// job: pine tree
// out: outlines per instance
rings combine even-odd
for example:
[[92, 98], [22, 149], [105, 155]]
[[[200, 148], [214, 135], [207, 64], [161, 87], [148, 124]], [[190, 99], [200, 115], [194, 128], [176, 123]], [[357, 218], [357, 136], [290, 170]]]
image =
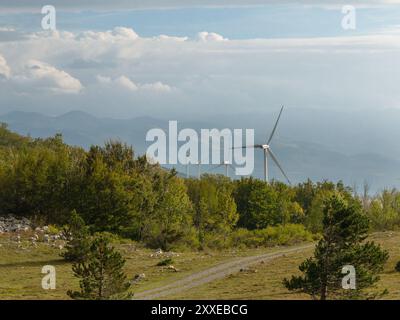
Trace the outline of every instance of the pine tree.
[[63, 229], [63, 234], [67, 241], [66, 250], [60, 254], [66, 261], [80, 262], [84, 261], [89, 251], [89, 247], [90, 243], [88, 227], [86, 226], [84, 221], [74, 209], [71, 213], [70, 222], [68, 226]]
[[109, 237], [103, 234], [100, 234], [92, 240], [89, 253], [85, 261], [73, 264], [72, 269], [76, 277], [81, 278], [80, 283], [81, 292], [76, 292], [68, 291], [67, 294], [74, 299], [97, 300], [122, 299], [127, 299], [133, 296], [127, 292], [131, 285], [127, 281], [126, 276], [123, 271], [125, 261], [119, 252], [118, 252], [110, 244]]
[[[360, 204], [353, 203], [349, 205], [339, 194], [335, 193], [324, 202], [323, 236], [315, 248], [314, 257], [307, 259], [298, 267], [303, 276], [294, 276], [289, 280], [284, 278], [283, 283], [290, 290], [297, 290], [311, 295], [313, 299], [318, 299], [322, 300], [344, 298], [375, 298], [379, 294], [367, 294], [364, 289], [373, 286], [379, 279], [378, 275], [383, 269], [384, 265], [388, 258], [388, 253], [372, 242], [365, 242], [369, 226], [369, 221], [362, 213]], [[355, 268], [356, 289], [342, 289], [342, 280], [344, 276], [341, 269], [348, 264]]]

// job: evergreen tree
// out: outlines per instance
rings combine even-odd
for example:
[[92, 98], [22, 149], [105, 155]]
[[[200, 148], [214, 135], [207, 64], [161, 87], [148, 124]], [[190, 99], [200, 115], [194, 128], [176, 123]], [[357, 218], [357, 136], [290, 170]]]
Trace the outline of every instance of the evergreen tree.
[[71, 213], [70, 222], [68, 226], [64, 228], [63, 233], [64, 238], [67, 240], [66, 249], [65, 251], [61, 253], [61, 256], [68, 261], [81, 262], [85, 260], [88, 254], [90, 247], [90, 241], [88, 227], [86, 226], [84, 221], [74, 209]]
[[[378, 273], [382, 271], [385, 263], [388, 258], [388, 253], [372, 242], [365, 242], [369, 226], [369, 220], [362, 214], [361, 205], [355, 203], [349, 204], [340, 194], [336, 193], [327, 199], [324, 206], [323, 231], [323, 236], [315, 248], [314, 257], [307, 259], [299, 266], [302, 276], [294, 276], [289, 280], [284, 278], [283, 283], [290, 290], [297, 290], [311, 295], [313, 299], [358, 298], [372, 298], [376, 297], [363, 291], [367, 288], [373, 286], [379, 279]], [[356, 289], [342, 289], [342, 280], [345, 275], [342, 274], [342, 268], [347, 265], [355, 267]]]
[[105, 235], [100, 234], [92, 240], [89, 251], [89, 253], [84, 261], [73, 264], [72, 269], [76, 277], [80, 278], [80, 287], [81, 291], [68, 291], [67, 294], [74, 299], [100, 300], [119, 299], [128, 299], [133, 295], [127, 291], [131, 287], [123, 271], [125, 261], [119, 252], [116, 251], [110, 244], [109, 238]]

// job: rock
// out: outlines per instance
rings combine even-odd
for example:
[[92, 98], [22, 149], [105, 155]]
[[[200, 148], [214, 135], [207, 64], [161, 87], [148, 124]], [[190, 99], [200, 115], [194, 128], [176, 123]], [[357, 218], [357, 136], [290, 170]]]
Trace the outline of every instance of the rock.
[[133, 279], [133, 280], [130, 281], [131, 284], [135, 284], [146, 278], [146, 276], [143, 272], [142, 274], [136, 274]]
[[151, 257], [158, 257], [164, 254], [163, 253], [163, 252], [161, 248], [158, 249], [153, 253], [149, 256]]
[[0, 216], [0, 233], [19, 232], [23, 231], [24, 232], [31, 230], [31, 223], [29, 219], [23, 218], [17, 218], [11, 215], [7, 215], [9, 216]]
[[169, 265], [167, 268], [176, 272], [178, 272], [178, 268], [177, 270], [173, 265]]

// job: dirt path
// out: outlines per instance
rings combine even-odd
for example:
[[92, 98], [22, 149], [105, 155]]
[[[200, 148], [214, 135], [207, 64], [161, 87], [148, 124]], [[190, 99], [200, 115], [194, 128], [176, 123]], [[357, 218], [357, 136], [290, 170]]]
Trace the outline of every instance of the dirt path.
[[244, 268], [262, 261], [269, 261], [282, 256], [307, 249], [313, 247], [315, 244], [308, 244], [278, 251], [276, 252], [253, 256], [237, 258], [228, 262], [225, 262], [218, 265], [199, 272], [194, 273], [170, 284], [157, 288], [137, 293], [136, 292], [133, 299], [142, 300], [149, 300], [161, 298], [184, 291], [191, 288], [195, 287], [226, 277], [226, 276], [240, 271], [240, 269]]

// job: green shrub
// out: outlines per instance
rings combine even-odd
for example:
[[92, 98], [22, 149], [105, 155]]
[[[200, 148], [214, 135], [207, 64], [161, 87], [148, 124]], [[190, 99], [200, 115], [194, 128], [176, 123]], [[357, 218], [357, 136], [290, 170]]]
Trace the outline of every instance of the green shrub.
[[174, 263], [173, 259], [169, 258], [162, 260], [156, 264], [158, 265], [156, 266], [166, 266], [170, 265]]
[[60, 233], [60, 229], [59, 229], [54, 225], [49, 225], [48, 228], [48, 233], [52, 235], [56, 235]]
[[398, 272], [400, 272], [400, 261], [398, 261], [395, 267], [395, 270]]
[[270, 226], [264, 229], [256, 230], [238, 229], [232, 233], [231, 238], [230, 245], [235, 247], [243, 245], [250, 248], [259, 247], [265, 247], [277, 245], [288, 245], [306, 241], [310, 241], [314, 240], [313, 234], [306, 230], [304, 226], [299, 224], [288, 224], [286, 225]]

